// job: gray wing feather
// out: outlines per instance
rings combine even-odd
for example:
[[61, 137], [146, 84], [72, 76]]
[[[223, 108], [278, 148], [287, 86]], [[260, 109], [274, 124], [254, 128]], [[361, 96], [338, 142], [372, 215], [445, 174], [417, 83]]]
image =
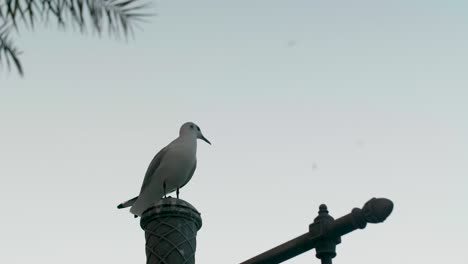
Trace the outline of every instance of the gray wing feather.
[[143, 183], [141, 188], [140, 193], [148, 186], [151, 180], [151, 178], [154, 173], [158, 168], [166, 152], [167, 148], [166, 146], [165, 148], [161, 149], [155, 156], [149, 165], [148, 169], [147, 169]]
[[186, 181], [180, 186], [180, 188], [184, 187], [191, 179], [193, 175], [195, 170], [196, 170], [197, 162], [196, 160], [195, 162], [192, 169], [191, 170], [188, 176]]

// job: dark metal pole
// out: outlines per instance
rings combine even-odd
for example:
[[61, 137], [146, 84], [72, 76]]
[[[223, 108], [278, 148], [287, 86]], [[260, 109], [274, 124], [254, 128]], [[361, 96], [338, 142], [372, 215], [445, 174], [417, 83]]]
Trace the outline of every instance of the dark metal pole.
[[367, 223], [378, 223], [382, 222], [389, 216], [393, 209], [393, 203], [389, 199], [381, 198], [373, 198], [366, 203], [362, 209], [354, 208], [352, 212], [338, 219], [334, 220], [328, 213], [326, 205], [320, 205], [319, 214], [314, 221], [309, 227], [309, 232], [304, 234], [278, 246], [259, 255], [241, 263], [244, 264], [280, 263], [305, 252], [316, 247], [316, 256], [321, 259], [322, 264], [332, 264], [332, 258], [336, 256], [335, 248], [341, 241], [341, 236], [358, 229], [362, 229], [366, 227]]
[[272, 263], [279, 263], [301, 254], [315, 247], [317, 242], [313, 239], [309, 233], [306, 233], [302, 235], [295, 238], [276, 247], [257, 256], [246, 261], [240, 264], [249, 264]]
[[[323, 264], [332, 264], [332, 260], [336, 255], [336, 245], [342, 242], [341, 241], [340, 237], [328, 237], [324, 235], [321, 235], [317, 242], [316, 251], [316, 257], [320, 259]], [[328, 213], [327, 205], [323, 204], [319, 208], [319, 212], [317, 217], [315, 218], [313, 223], [309, 227], [309, 232], [317, 232], [317, 227], [323, 230], [318, 232], [322, 234], [327, 230], [327, 227], [335, 220]]]
[[169, 198], [162, 199], [143, 213], [141, 218], [140, 225], [145, 232], [147, 264], [160, 264], [164, 263], [179, 264], [195, 264], [196, 243], [197, 233], [202, 225], [202, 220], [199, 212], [189, 203], [181, 199]]
[[325, 257], [321, 258], [321, 264], [332, 264], [332, 257], [330, 256]]

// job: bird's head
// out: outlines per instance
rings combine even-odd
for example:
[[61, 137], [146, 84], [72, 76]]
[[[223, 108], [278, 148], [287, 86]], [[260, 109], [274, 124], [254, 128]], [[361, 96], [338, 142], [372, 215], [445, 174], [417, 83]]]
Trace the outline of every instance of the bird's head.
[[199, 127], [195, 123], [191, 122], [186, 122], [188, 123], [183, 124], [180, 129], [180, 135], [190, 134], [196, 136], [196, 138], [200, 139], [206, 142], [211, 145], [210, 141], [204, 137]]

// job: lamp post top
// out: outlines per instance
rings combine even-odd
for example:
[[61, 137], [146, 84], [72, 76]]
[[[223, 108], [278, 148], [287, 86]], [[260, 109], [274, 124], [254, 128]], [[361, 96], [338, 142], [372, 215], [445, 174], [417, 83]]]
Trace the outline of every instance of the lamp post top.
[[197, 229], [200, 229], [202, 225], [202, 221], [200, 212], [192, 205], [188, 202], [184, 200], [170, 197], [161, 199], [152, 206], [144, 211], [142, 215], [140, 225], [144, 229], [149, 222], [156, 218], [172, 216], [177, 216], [185, 218], [190, 218], [195, 222]]

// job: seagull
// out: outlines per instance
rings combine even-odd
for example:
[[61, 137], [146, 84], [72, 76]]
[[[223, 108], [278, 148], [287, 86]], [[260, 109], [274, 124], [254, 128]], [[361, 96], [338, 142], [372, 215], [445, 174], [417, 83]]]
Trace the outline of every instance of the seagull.
[[149, 165], [139, 195], [118, 205], [117, 208], [121, 209], [131, 206], [130, 211], [136, 217], [141, 216], [143, 212], [153, 204], [158, 201], [169, 193], [176, 191], [177, 198], [179, 198], [179, 190], [187, 184], [193, 176], [197, 163], [196, 157], [197, 139], [201, 139], [211, 145], [210, 141], [204, 137], [199, 127], [194, 122], [186, 122], [181, 127], [179, 133], [179, 137], [174, 140], [168, 145], [158, 152]]

